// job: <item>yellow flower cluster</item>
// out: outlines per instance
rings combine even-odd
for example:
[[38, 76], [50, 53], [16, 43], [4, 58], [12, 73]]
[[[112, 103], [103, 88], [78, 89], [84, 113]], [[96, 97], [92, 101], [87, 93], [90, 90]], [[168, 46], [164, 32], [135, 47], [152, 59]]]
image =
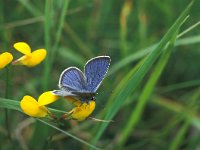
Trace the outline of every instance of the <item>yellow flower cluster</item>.
[[14, 48], [18, 51], [24, 55], [22, 57], [12, 62], [13, 58], [12, 54], [8, 52], [4, 52], [4, 53], [0, 54], [0, 69], [2, 69], [12, 62], [13, 65], [24, 65], [28, 67], [33, 67], [41, 63], [45, 59], [46, 56], [46, 50], [45, 49], [39, 49], [32, 52], [31, 52], [31, 49], [30, 46], [26, 43], [25, 42], [19, 42], [14, 44]]
[[15, 49], [25, 55], [15, 61], [14, 60], [13, 64], [18, 65], [24, 65], [29, 67], [33, 67], [39, 64], [45, 59], [46, 55], [46, 50], [44, 49], [39, 49], [32, 52], [31, 53], [31, 49], [27, 43], [23, 42], [17, 42], [19, 43], [15, 43], [14, 46]]
[[48, 91], [44, 93], [39, 96], [38, 101], [36, 101], [33, 97], [29, 96], [28, 95], [24, 96], [20, 103], [20, 105], [22, 109], [24, 112], [25, 113], [30, 116], [35, 117], [44, 117], [48, 115], [48, 109], [44, 106], [46, 105], [57, 100], [59, 97], [55, 95], [50, 91]]
[[[20, 105], [23, 111], [28, 115], [34, 117], [44, 117], [51, 114], [45, 106], [46, 105], [47, 105], [54, 102], [59, 99], [59, 96], [56, 96], [52, 91], [49, 91], [45, 92], [39, 96], [38, 101], [37, 101], [32, 97], [27, 95], [23, 97], [23, 98], [20, 103]], [[71, 97], [65, 97], [67, 100], [76, 106], [70, 112], [69, 111], [65, 117], [76, 120], [81, 121], [85, 120], [94, 110], [95, 108], [95, 101], [91, 101], [88, 103], [83, 103], [80, 101]]]

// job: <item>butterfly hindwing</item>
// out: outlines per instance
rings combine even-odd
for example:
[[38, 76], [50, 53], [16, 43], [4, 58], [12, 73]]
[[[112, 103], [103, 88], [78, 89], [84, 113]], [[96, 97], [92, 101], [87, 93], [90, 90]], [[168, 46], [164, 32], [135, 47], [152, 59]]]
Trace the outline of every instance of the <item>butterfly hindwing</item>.
[[110, 63], [111, 60], [109, 56], [98, 56], [100, 57], [96, 57], [90, 60], [86, 63], [84, 71], [85, 77], [86, 87], [87, 91], [95, 93], [104, 78], [106, 73], [107, 73]]
[[52, 91], [55, 95], [60, 96], [65, 96], [63, 97], [68, 96], [72, 96], [73, 98], [74, 94], [73, 95], [70, 91], [64, 90], [54, 90]]
[[60, 89], [70, 91], [85, 91], [86, 86], [84, 76], [82, 72], [82, 71], [75, 67], [70, 67], [66, 69], [62, 72], [62, 73], [59, 80], [59, 85]]

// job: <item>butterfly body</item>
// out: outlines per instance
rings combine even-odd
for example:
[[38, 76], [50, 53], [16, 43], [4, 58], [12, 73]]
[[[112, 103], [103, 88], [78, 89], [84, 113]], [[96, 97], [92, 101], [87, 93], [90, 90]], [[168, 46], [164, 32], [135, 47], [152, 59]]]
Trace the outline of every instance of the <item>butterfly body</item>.
[[78, 99], [82, 102], [84, 103], [88, 103], [89, 101], [94, 100], [94, 102], [96, 98], [95, 97], [96, 93], [88, 93], [90, 92], [87, 93], [73, 92], [72, 93], [77, 96], [74, 96], [78, 98], [76, 99]]

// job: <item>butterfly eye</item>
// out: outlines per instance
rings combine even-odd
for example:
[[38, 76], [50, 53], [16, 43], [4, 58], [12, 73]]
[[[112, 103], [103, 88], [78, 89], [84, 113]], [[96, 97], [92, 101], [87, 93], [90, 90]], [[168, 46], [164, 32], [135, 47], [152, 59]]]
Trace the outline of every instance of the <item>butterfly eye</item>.
[[97, 98], [93, 96], [93, 98], [92, 96], [90, 100], [95, 101], [96, 99]]

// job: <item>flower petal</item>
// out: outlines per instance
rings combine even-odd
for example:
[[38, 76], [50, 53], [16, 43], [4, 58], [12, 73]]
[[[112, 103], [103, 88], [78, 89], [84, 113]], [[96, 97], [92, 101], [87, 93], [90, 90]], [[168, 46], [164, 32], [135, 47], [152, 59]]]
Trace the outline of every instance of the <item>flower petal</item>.
[[1, 54], [0, 57], [0, 69], [4, 68], [4, 67], [10, 63], [13, 59], [13, 58], [12, 54], [8, 52], [5, 52]]
[[79, 121], [83, 121], [84, 120], [94, 111], [96, 103], [95, 105], [95, 101], [90, 101], [88, 105], [88, 103], [84, 103], [81, 105], [77, 107], [73, 108], [71, 112], [72, 112], [71, 116], [74, 120], [75, 119]]
[[48, 111], [47, 112], [47, 108], [43, 106], [39, 106], [38, 103], [33, 97], [29, 96], [24, 96], [20, 103], [20, 105], [25, 114], [26, 114], [33, 117], [44, 117], [46, 116]]
[[39, 64], [45, 59], [46, 55], [46, 50], [44, 49], [39, 49], [37, 50], [36, 50], [31, 53], [31, 57], [24, 61], [23, 64], [29, 67], [33, 67]]
[[28, 55], [32, 54], [31, 53], [31, 49], [29, 45], [27, 43], [23, 42], [17, 42], [19, 43], [15, 43], [13, 46], [14, 48], [23, 54]]
[[56, 95], [51, 92], [53, 91], [46, 91], [48, 92], [43, 92], [45, 93], [41, 94], [38, 100], [39, 107], [40, 106], [42, 106], [47, 105], [56, 101], [57, 99], [58, 101], [59, 96], [56, 96]]

